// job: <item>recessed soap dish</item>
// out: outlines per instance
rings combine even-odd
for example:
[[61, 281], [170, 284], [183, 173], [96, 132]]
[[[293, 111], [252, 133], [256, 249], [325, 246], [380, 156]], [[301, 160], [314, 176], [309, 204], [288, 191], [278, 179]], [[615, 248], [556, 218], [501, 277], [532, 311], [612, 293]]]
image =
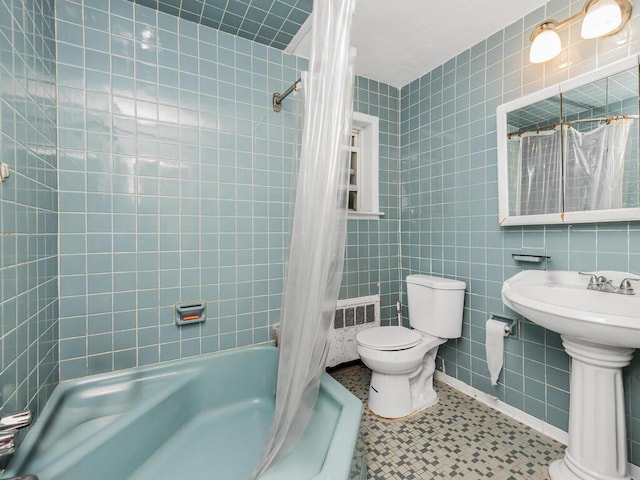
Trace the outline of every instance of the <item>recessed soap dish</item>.
[[184, 303], [176, 304], [175, 311], [175, 325], [180, 326], [204, 322], [206, 319], [206, 302], [186, 302]]
[[514, 260], [518, 262], [533, 263], [540, 263], [551, 258], [551, 257], [546, 255], [526, 254], [513, 253], [512, 256]]

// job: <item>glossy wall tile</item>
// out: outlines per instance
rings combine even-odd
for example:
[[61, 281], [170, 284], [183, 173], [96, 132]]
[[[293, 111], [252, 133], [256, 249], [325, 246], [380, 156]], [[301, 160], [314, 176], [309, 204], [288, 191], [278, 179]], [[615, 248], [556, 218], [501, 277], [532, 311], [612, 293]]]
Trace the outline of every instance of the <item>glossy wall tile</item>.
[[[167, 360], [266, 341], [279, 308], [287, 230], [290, 186], [293, 178], [298, 116], [291, 102], [280, 115], [270, 110], [270, 90], [277, 91], [298, 75], [304, 62], [280, 51], [123, 0], [89, 4], [63, 0], [57, 2], [60, 175], [60, 340], [61, 378], [67, 378]], [[203, 324], [179, 328], [174, 325], [174, 306], [177, 302], [206, 300], [209, 319]]]
[[[304, 70], [307, 60], [285, 55], [279, 50], [124, 0], [88, 2], [57, 1], [57, 30], [60, 166], [60, 357], [62, 379], [183, 357], [267, 341], [278, 318], [288, 241], [289, 203], [300, 133], [300, 117], [294, 96], [287, 100], [280, 114], [271, 110], [271, 93], [285, 89]], [[386, 217], [375, 221], [350, 221], [343, 297], [381, 292], [388, 313], [398, 297], [398, 226], [399, 90], [371, 81], [358, 78], [356, 101], [361, 109], [381, 117], [381, 204]], [[206, 300], [209, 318], [204, 324], [179, 328], [174, 325], [175, 302]]]
[[54, 28], [54, 1], [13, 1], [0, 0], [0, 160], [10, 168], [10, 177], [0, 184], [0, 411], [13, 411], [28, 408], [37, 414], [44, 405], [58, 381], [57, 197], [56, 106], [55, 78], [56, 74]]
[[[551, 269], [640, 271], [640, 245], [637, 240], [640, 229], [636, 223], [574, 225], [570, 226], [498, 227], [497, 155], [496, 154], [496, 107], [502, 103], [638, 52], [640, 33], [640, 14], [636, 11], [627, 27], [619, 35], [599, 40], [574, 40], [568, 29], [562, 32], [565, 48], [559, 57], [545, 64], [533, 65], [528, 62], [529, 33], [544, 18], [565, 18], [582, 8], [583, 1], [555, 0], [491, 36], [401, 89], [402, 278], [409, 273], [433, 273], [466, 281], [467, 291], [462, 339], [449, 342], [441, 349], [437, 364], [439, 369], [460, 380], [565, 431], [568, 425], [570, 364], [558, 336], [523, 319], [518, 337], [505, 339], [505, 365], [498, 387], [491, 386], [485, 358], [485, 322], [491, 312], [504, 312], [501, 296], [502, 282], [522, 269], [512, 260], [511, 253], [529, 249], [543, 250], [552, 257], [546, 266]], [[625, 386], [628, 437], [631, 462], [640, 465], [640, 362], [636, 360], [626, 371]]]

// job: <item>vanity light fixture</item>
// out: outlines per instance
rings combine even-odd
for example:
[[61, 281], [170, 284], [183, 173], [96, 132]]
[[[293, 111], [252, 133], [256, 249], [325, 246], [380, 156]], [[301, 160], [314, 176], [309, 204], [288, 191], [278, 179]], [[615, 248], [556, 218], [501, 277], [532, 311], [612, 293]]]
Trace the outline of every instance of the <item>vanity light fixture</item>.
[[549, 20], [538, 25], [531, 35], [530, 62], [535, 63], [543, 63], [557, 56], [561, 50], [561, 40], [556, 30], [559, 24], [553, 20]]
[[609, 36], [618, 33], [627, 23], [631, 15], [632, 5], [631, 0], [587, 0], [582, 10], [576, 14], [560, 22], [552, 19], [548, 19], [536, 26], [531, 34], [530, 63], [542, 63], [552, 59], [560, 53], [562, 46], [557, 30], [565, 27], [578, 20], [583, 20], [581, 32], [582, 38], [589, 39]]

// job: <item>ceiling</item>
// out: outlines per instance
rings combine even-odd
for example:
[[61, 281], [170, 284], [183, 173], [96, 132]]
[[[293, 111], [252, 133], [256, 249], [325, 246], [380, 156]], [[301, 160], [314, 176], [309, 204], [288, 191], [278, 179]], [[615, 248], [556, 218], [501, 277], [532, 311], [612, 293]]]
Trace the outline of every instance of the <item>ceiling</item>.
[[[458, 54], [545, 4], [548, 0], [442, 0], [438, 1], [428, 0], [358, 0], [352, 28], [352, 43], [357, 49], [356, 74], [398, 87], [403, 86], [437, 67]], [[285, 51], [308, 58], [311, 42], [309, 33], [311, 21], [310, 18]]]
[[[352, 43], [358, 49], [356, 74], [398, 87], [403, 86], [543, 5], [548, 0], [357, 0], [352, 32]], [[310, 49], [310, 35], [312, 0], [130, 0], [137, 4], [146, 6], [298, 55], [308, 58]]]

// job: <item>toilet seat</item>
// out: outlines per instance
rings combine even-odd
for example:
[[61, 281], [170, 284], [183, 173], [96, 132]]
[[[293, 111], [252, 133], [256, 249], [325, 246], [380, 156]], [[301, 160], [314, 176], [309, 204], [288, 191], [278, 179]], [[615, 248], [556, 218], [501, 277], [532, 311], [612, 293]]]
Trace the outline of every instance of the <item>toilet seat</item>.
[[376, 327], [361, 331], [356, 338], [357, 342], [361, 345], [379, 351], [395, 351], [409, 349], [421, 343], [424, 337], [418, 331], [399, 326], [386, 326], [384, 327]]

